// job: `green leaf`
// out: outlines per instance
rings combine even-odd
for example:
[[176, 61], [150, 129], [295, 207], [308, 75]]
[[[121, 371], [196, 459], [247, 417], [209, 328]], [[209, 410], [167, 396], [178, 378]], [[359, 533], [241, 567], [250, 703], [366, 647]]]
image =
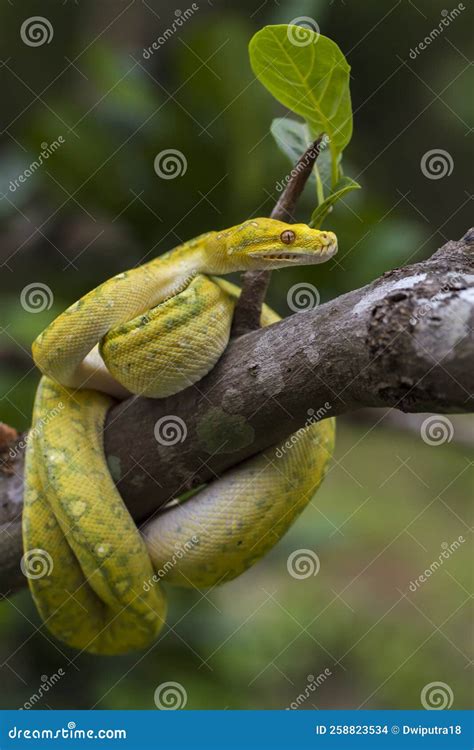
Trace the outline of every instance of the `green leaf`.
[[[312, 140], [307, 125], [301, 122], [288, 118], [275, 118], [272, 122], [270, 130], [279, 148], [289, 159], [293, 166], [309, 146]], [[313, 172], [309, 177], [309, 181], [314, 181], [315, 177]], [[318, 160], [322, 157], [319, 155]]]
[[[270, 130], [276, 142], [280, 149], [289, 159], [294, 167], [298, 160], [310, 145], [313, 139], [306, 124], [289, 118], [275, 118], [272, 122]], [[317, 159], [315, 167], [320, 176], [322, 183], [326, 185], [330, 183], [331, 171], [331, 153], [329, 148], [323, 148]], [[313, 171], [308, 181], [314, 181], [315, 176]]]
[[282, 118], [275, 118], [272, 122], [270, 130], [276, 142], [280, 149], [290, 160], [294, 164], [309, 146], [312, 141], [308, 128], [303, 122], [297, 121], [290, 118], [280, 117]]
[[[334, 161], [350, 140], [352, 133], [352, 113], [349, 86], [350, 67], [337, 44], [328, 38], [301, 26], [276, 25], [265, 27], [254, 35], [250, 42], [249, 51], [252, 69], [263, 85], [284, 105], [303, 117], [308, 123], [314, 136], [324, 132], [330, 137], [330, 146]], [[293, 34], [292, 29], [298, 29]]]
[[342, 177], [338, 182], [331, 193], [314, 211], [311, 218], [310, 227], [319, 228], [322, 224], [327, 215], [332, 209], [335, 203], [339, 200], [347, 193], [353, 190], [360, 189], [360, 185], [349, 177]]

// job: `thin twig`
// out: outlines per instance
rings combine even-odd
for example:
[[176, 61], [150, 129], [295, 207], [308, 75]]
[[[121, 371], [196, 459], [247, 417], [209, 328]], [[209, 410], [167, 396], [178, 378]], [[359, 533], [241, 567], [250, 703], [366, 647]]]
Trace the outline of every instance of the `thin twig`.
[[[242, 292], [235, 308], [231, 334], [234, 338], [259, 328], [261, 310], [270, 280], [271, 271], [262, 270], [260, 271], [248, 271], [243, 276]], [[325, 134], [321, 134], [308, 148], [301, 156], [292, 171], [288, 183], [272, 211], [270, 217], [282, 221], [295, 222], [293, 212], [312, 170], [321, 149], [321, 145]]]

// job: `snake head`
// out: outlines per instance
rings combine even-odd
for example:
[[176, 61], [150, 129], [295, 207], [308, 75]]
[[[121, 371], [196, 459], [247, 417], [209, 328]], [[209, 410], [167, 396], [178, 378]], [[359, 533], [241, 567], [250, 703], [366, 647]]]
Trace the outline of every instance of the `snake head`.
[[292, 265], [311, 265], [325, 262], [337, 252], [337, 236], [332, 232], [313, 229], [305, 224], [288, 224], [274, 219], [258, 218], [243, 223], [221, 233], [216, 233], [217, 251], [216, 256], [230, 271], [245, 270], [270, 270]]

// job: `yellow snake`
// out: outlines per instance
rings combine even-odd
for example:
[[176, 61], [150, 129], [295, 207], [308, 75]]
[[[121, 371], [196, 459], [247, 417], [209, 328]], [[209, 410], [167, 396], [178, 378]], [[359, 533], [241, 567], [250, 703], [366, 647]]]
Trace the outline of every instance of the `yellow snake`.
[[[29, 586], [46, 628], [70, 646], [95, 653], [118, 654], [148, 646], [165, 623], [166, 601], [161, 580], [178, 586], [207, 587], [229, 580], [246, 570], [281, 538], [318, 488], [333, 450], [334, 420], [311, 424], [294, 439], [291, 449], [278, 452], [276, 446], [238, 465], [189, 499], [168, 506], [138, 531], [115, 486], [105, 459], [102, 434], [106, 412], [114, 402], [133, 393], [155, 398], [171, 395], [198, 381], [212, 369], [228, 342], [234, 306], [240, 289], [214, 276], [248, 269], [269, 269], [324, 262], [338, 250], [335, 234], [259, 217], [223, 231], [206, 233], [143, 265], [109, 279], [68, 308], [33, 343], [33, 357], [43, 374], [36, 396], [26, 462], [23, 532], [25, 561], [43, 557], [47, 564], [46, 575], [29, 574]], [[274, 323], [279, 317], [264, 305], [262, 325]]]

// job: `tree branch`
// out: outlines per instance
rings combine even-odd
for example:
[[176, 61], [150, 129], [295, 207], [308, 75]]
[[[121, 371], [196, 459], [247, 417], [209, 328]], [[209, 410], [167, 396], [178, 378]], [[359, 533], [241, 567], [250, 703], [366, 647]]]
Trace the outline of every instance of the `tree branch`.
[[[239, 462], [279, 442], [304, 425], [311, 409], [328, 417], [367, 407], [394, 407], [407, 412], [458, 413], [472, 411], [474, 384], [474, 229], [469, 230], [460, 242], [448, 242], [428, 260], [388, 272], [367, 286], [344, 295], [314, 309], [298, 313], [274, 325], [253, 332], [232, 341], [214, 369], [201, 382], [169, 398], [156, 400], [134, 397], [111, 408], [104, 433], [105, 451], [117, 486], [135, 520], [141, 521], [175, 496], [212, 479]], [[0, 592], [6, 593], [24, 583], [18, 566], [21, 553], [20, 517], [22, 498], [23, 455], [11, 442], [0, 473]], [[183, 441], [167, 446], [155, 438], [156, 421], [170, 416], [184, 420]]]
[[[231, 333], [231, 339], [245, 334], [260, 327], [260, 318], [262, 305], [264, 301], [271, 277], [271, 271], [261, 270], [259, 271], [248, 271], [242, 275], [242, 290], [234, 311]], [[271, 213], [270, 218], [294, 223], [295, 219], [293, 215], [298, 199], [303, 191], [315, 163], [321, 150], [321, 146], [325, 137], [324, 132], [313, 142], [301, 156], [290, 174], [287, 184]]]

